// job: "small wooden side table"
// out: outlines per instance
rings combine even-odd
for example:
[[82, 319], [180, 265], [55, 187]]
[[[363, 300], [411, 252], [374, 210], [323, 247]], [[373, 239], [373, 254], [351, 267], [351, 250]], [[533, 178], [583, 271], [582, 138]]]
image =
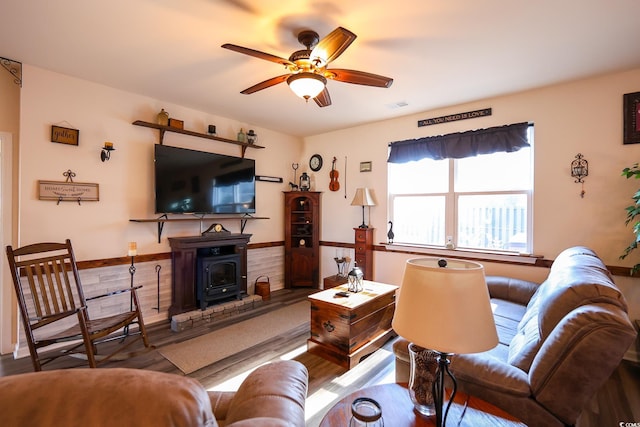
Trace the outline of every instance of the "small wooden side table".
[[[432, 427], [436, 425], [435, 417], [423, 417], [415, 412], [408, 394], [407, 384], [392, 383], [373, 386], [362, 389], [348, 395], [339, 401], [329, 410], [320, 423], [320, 427], [348, 426], [351, 416], [351, 405], [354, 399], [361, 397], [367, 397], [375, 400], [380, 404], [385, 427]], [[450, 426], [473, 427], [483, 426], [500, 427], [527, 427], [514, 417], [498, 408], [476, 397], [458, 392], [449, 411], [446, 424]]]
[[[395, 310], [395, 297], [398, 286], [365, 280], [363, 280], [363, 291], [356, 293], [348, 292], [348, 285], [341, 285], [309, 295], [311, 315], [310, 330], [310, 337], [307, 341], [307, 352], [322, 357], [345, 368], [350, 369], [357, 365], [362, 358], [380, 348], [387, 340], [396, 335], [392, 328], [392, 320]], [[345, 292], [349, 297], [337, 297], [337, 292]]]
[[328, 289], [347, 283], [348, 281], [347, 277], [336, 275], [332, 276], [326, 277], [323, 280], [323, 289]]

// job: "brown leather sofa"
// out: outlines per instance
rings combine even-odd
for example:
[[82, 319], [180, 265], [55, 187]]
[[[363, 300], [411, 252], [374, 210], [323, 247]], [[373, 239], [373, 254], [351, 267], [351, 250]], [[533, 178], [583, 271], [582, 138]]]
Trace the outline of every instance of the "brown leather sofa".
[[177, 427], [214, 426], [245, 427], [249, 426], [266, 427], [276, 426], [305, 427], [304, 411], [308, 382], [308, 372], [304, 365], [296, 361], [277, 361], [258, 368], [247, 377], [236, 392], [207, 392], [199, 382], [189, 377], [151, 371], [120, 368], [55, 370], [23, 374], [0, 378], [0, 403], [1, 425], [5, 427], [31, 426], [36, 427], [84, 426], [99, 427], [123, 427], [130, 426]]
[[[556, 258], [545, 281], [541, 284], [511, 278], [487, 276], [487, 282], [499, 337], [499, 346], [485, 353], [453, 355], [451, 369], [458, 382], [459, 389], [488, 401], [517, 417], [531, 427], [574, 425], [585, 407], [618, 366], [637, 334], [628, 317], [625, 298], [613, 282], [610, 274], [603, 263], [592, 250], [584, 247], [573, 247], [564, 251]], [[399, 340], [393, 344], [396, 360], [396, 381], [408, 382], [409, 360], [406, 340]]]

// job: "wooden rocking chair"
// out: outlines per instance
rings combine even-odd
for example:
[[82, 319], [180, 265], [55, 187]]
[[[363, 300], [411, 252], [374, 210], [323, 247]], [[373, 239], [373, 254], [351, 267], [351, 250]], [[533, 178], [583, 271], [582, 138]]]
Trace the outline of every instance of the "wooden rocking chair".
[[[97, 364], [108, 360], [141, 338], [146, 348], [150, 346], [139, 306], [136, 287], [110, 292], [106, 294], [85, 299], [70, 240], [68, 238], [65, 243], [38, 243], [14, 249], [10, 245], [6, 248], [27, 341], [35, 372], [40, 371], [44, 365], [61, 356], [80, 353], [85, 354], [90, 367], [95, 368]], [[131, 310], [125, 312], [96, 319], [90, 319], [87, 302], [124, 293], [130, 293]], [[105, 356], [97, 357], [97, 344], [115, 340], [123, 340], [114, 351]], [[54, 352], [44, 351], [40, 354], [39, 349], [53, 345], [81, 340], [77, 345]], [[138, 323], [138, 331], [130, 331], [130, 325]], [[127, 339], [131, 336], [136, 336], [136, 339]]]

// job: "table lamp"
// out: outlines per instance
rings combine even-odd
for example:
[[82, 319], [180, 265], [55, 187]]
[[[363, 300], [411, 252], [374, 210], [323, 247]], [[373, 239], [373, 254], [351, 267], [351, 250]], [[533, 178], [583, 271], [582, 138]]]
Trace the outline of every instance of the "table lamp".
[[[489, 350], [498, 344], [498, 338], [489, 298], [483, 266], [476, 262], [457, 260], [449, 260], [434, 258], [416, 258], [407, 261], [401, 286], [398, 293], [392, 326], [396, 333], [418, 346], [435, 351], [438, 355], [438, 367], [433, 385], [433, 393], [436, 416], [436, 426], [441, 427], [445, 425], [448, 410], [455, 396], [457, 385], [454, 377], [449, 369], [449, 357], [455, 353], [475, 353]], [[444, 386], [445, 374], [450, 377], [453, 385], [450, 399], [445, 411], [444, 406]]]
[[374, 191], [372, 189], [366, 188], [357, 188], [355, 195], [351, 203], [352, 206], [362, 206], [362, 223], [358, 228], [369, 228], [365, 222], [364, 214], [364, 210], [365, 206], [375, 206], [376, 204]]

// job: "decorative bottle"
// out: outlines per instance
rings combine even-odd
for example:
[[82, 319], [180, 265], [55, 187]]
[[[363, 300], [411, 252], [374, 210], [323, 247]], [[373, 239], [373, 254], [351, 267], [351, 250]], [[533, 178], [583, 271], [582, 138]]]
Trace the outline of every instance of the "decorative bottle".
[[242, 128], [241, 128], [237, 135], [237, 140], [240, 142], [245, 142], [246, 140], [246, 136]]
[[157, 118], [157, 123], [160, 125], [164, 126], [168, 126], [169, 120], [169, 114], [163, 109], [160, 110], [162, 111], [158, 113]]

